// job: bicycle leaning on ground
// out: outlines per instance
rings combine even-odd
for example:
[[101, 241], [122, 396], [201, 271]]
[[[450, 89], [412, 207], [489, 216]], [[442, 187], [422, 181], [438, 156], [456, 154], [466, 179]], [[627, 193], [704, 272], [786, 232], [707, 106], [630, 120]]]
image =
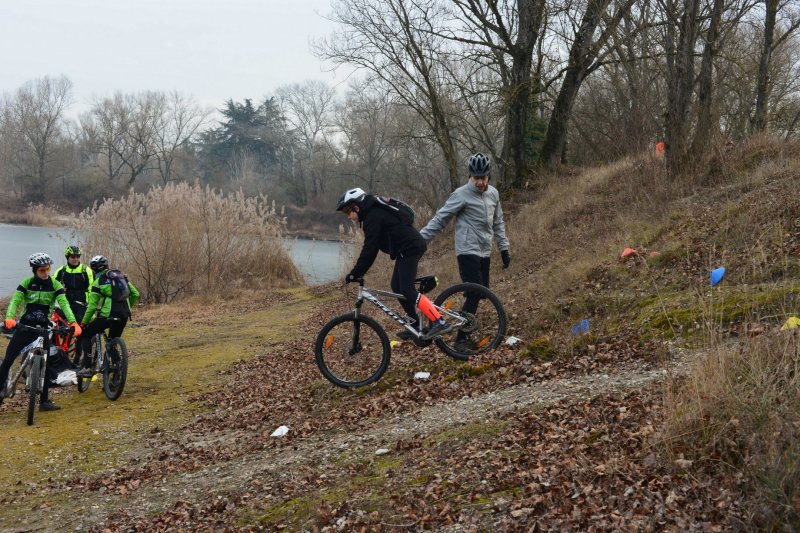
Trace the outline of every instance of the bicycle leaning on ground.
[[30, 330], [36, 332], [39, 336], [21, 350], [15, 363], [17, 369], [11, 368], [5, 385], [0, 391], [0, 395], [4, 398], [11, 398], [16, 394], [18, 381], [24, 381], [24, 388], [29, 396], [27, 414], [27, 425], [33, 425], [37, 401], [44, 387], [45, 373], [50, 347], [50, 336], [52, 332], [61, 335], [72, 335], [72, 328], [68, 326], [60, 326], [52, 322], [47, 326], [30, 326], [25, 324], [17, 323], [16, 327]]
[[[425, 346], [433, 342], [448, 355], [456, 359], [466, 361], [471, 356], [493, 350], [499, 345], [505, 335], [507, 318], [502, 304], [497, 296], [486, 287], [472, 283], [462, 283], [446, 288], [432, 302], [451, 327], [431, 339], [425, 332], [429, 323], [423, 315], [419, 316], [421, 330], [416, 329], [380, 301], [376, 295], [400, 300], [404, 297], [400, 294], [382, 290], [366, 288], [362, 277], [359, 281], [354, 311], [331, 319], [320, 331], [315, 341], [315, 356], [317, 365], [324, 376], [335, 385], [346, 388], [354, 388], [368, 385], [378, 380], [388, 368], [391, 355], [391, 344], [384, 328], [374, 319], [361, 314], [361, 307], [366, 299], [414, 335], [416, 344]], [[431, 292], [439, 283], [435, 276], [424, 276], [416, 279], [417, 290], [421, 293]]]
[[[104, 392], [108, 399], [113, 401], [119, 398], [123, 391], [126, 382], [128, 365], [128, 354], [126, 345], [121, 337], [109, 338], [104, 330], [95, 335], [91, 340], [90, 352], [82, 356], [89, 359], [89, 364], [77, 372], [77, 387], [80, 393], [88, 390], [94, 377], [98, 373], [102, 374]], [[119, 321], [119, 318], [109, 317], [108, 321]]]

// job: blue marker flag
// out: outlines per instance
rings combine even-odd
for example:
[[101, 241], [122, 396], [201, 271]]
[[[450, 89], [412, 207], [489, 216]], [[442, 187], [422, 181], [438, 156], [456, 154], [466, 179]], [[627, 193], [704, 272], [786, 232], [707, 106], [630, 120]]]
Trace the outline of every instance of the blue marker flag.
[[571, 331], [573, 335], [577, 336], [583, 333], [588, 332], [589, 328], [589, 321], [585, 319], [580, 322], [575, 324], [571, 327]]
[[711, 286], [718, 284], [722, 279], [726, 271], [725, 267], [720, 267], [715, 269], [710, 272], [710, 280]]

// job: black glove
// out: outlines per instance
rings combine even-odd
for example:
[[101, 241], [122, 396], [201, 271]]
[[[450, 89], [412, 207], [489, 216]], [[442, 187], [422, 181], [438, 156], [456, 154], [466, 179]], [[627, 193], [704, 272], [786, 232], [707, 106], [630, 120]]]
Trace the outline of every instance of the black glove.
[[501, 253], [501, 257], [503, 264], [503, 268], [506, 269], [509, 267], [511, 260], [509, 250], [502, 250]]
[[345, 283], [351, 283], [359, 281], [360, 277], [355, 275], [351, 272], [345, 277]]

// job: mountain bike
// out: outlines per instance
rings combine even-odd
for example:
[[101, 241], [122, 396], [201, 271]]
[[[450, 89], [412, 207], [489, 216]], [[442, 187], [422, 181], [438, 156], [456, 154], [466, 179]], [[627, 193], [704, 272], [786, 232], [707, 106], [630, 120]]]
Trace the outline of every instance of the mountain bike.
[[[52, 343], [60, 348], [67, 356], [74, 367], [79, 364], [80, 353], [78, 349], [79, 341], [70, 328], [66, 334], [58, 333], [54, 331]], [[69, 326], [65, 315], [60, 308], [55, 308], [50, 320], [60, 327]]]
[[27, 425], [33, 425], [37, 401], [44, 387], [45, 373], [50, 347], [50, 333], [56, 333], [62, 335], [71, 334], [72, 329], [68, 326], [60, 326], [52, 322], [47, 326], [34, 326], [18, 323], [15, 327], [35, 331], [39, 336], [21, 350], [15, 364], [17, 369], [11, 368], [5, 385], [0, 392], [3, 398], [10, 398], [16, 395], [18, 382], [23, 380], [25, 392], [29, 395], [27, 413]]
[[[82, 393], [89, 389], [95, 374], [102, 374], [104, 392], [109, 400], [114, 401], [119, 398], [123, 391], [126, 382], [128, 365], [128, 354], [125, 342], [119, 337], [109, 338], [103, 330], [95, 335], [91, 340], [91, 347], [88, 354], [84, 354], [84, 358], [88, 358], [89, 364], [77, 372], [77, 390]], [[108, 321], [119, 321], [119, 318], [109, 317]]]
[[[366, 300], [413, 334], [415, 344], [426, 346], [432, 342], [449, 356], [464, 362], [474, 355], [491, 351], [499, 345], [505, 335], [507, 319], [502, 303], [494, 293], [482, 285], [471, 283], [462, 283], [446, 288], [433, 300], [433, 304], [449, 325], [447, 329], [431, 338], [426, 333], [429, 322], [421, 313], [418, 322], [422, 327], [417, 330], [377, 298], [379, 296], [400, 300], [404, 299], [403, 295], [383, 290], [366, 288], [362, 277], [359, 281], [354, 311], [332, 319], [320, 330], [315, 343], [315, 354], [316, 362], [322, 374], [335, 385], [346, 388], [355, 388], [368, 385], [378, 380], [388, 368], [391, 355], [391, 345], [385, 329], [373, 318], [361, 314], [361, 307]], [[435, 276], [423, 276], [414, 281], [419, 293], [429, 293], [439, 284]]]

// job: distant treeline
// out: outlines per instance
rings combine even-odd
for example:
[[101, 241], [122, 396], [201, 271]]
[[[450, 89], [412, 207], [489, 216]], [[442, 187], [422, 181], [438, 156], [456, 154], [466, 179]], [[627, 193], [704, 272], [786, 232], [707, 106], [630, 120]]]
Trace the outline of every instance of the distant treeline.
[[72, 84], [66, 76], [34, 79], [0, 99], [0, 180], [6, 195], [20, 202], [58, 203], [74, 210], [102, 198], [175, 182], [196, 181], [223, 191], [241, 190], [247, 195], [266, 195], [283, 204], [327, 209], [344, 187], [358, 185], [370, 191], [399, 196], [419, 204], [436, 205], [465, 178], [465, 156], [480, 150], [495, 160], [494, 182], [503, 188], [535, 187], [541, 175], [567, 164], [581, 165], [607, 161], [651, 149], [663, 140], [667, 170], [673, 174], [708, 163], [718, 147], [766, 129], [787, 138], [795, 136], [800, 112], [797, 29], [800, 21], [798, 4], [784, 0], [583, 1], [562, 3], [535, 0], [335, 0], [332, 15], [339, 30], [312, 46], [320, 59], [359, 69], [348, 86], [339, 92], [319, 80], [283, 86], [270, 96], [227, 102], [217, 113], [178, 93], [120, 93], [97, 99], [77, 121], [65, 118], [72, 102]]

